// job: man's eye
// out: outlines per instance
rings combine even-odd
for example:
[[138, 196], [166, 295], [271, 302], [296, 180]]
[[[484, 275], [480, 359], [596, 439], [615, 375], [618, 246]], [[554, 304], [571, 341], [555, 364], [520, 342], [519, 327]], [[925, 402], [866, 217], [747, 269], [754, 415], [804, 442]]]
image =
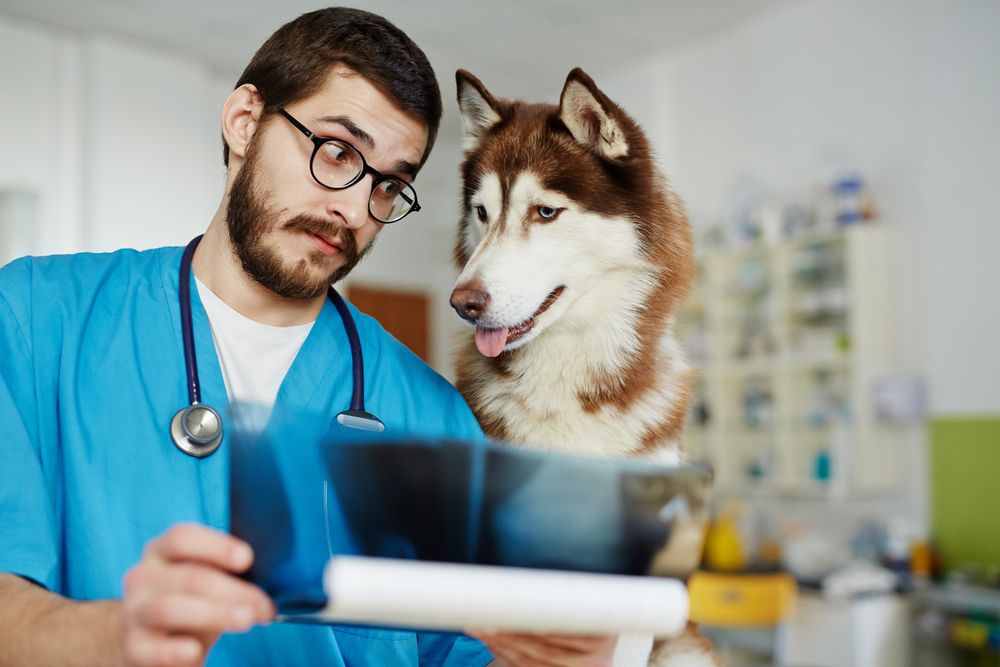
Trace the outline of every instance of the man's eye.
[[402, 187], [397, 181], [388, 180], [381, 183], [379, 187], [384, 195], [394, 197], [402, 191]]
[[487, 223], [487, 212], [484, 206], [480, 205], [475, 205], [475, 211], [480, 222]]
[[336, 142], [328, 142], [323, 145], [324, 157], [332, 162], [349, 162], [352, 158], [348, 148]]

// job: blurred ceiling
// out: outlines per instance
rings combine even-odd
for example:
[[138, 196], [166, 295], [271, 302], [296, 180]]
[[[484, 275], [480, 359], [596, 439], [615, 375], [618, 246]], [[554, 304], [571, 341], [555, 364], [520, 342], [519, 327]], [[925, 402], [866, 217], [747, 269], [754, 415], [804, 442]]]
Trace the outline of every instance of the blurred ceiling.
[[[504, 91], [504, 96], [539, 96], [553, 99], [569, 69], [578, 65], [591, 72], [607, 71], [649, 52], [661, 51], [742, 20], [782, 0], [508, 0], [501, 2], [438, 0], [375, 0], [359, 4], [364, 8], [383, 15], [407, 32], [427, 53], [441, 80], [448, 83], [456, 67], [468, 68], [492, 88]], [[275, 28], [300, 14], [326, 5], [302, 0], [0, 0], [0, 13], [38, 21], [75, 32], [112, 34], [192, 55], [234, 81], [254, 51]]]

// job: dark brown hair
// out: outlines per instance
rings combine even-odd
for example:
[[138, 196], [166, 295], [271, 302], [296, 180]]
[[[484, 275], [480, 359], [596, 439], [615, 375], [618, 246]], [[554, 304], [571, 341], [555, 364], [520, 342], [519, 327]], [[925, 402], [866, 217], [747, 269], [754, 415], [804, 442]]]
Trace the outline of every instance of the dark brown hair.
[[[322, 85], [333, 66], [341, 64], [358, 73], [407, 112], [421, 119], [427, 125], [428, 137], [421, 164], [425, 161], [434, 143], [442, 113], [440, 90], [434, 72], [422, 50], [403, 32], [383, 17], [358, 9], [334, 7], [306, 13], [281, 27], [260, 47], [242, 74], [235, 87], [250, 83], [257, 88], [264, 102], [264, 116], [275, 113], [279, 108], [310, 96]], [[229, 147], [223, 139], [223, 160], [228, 167]]]

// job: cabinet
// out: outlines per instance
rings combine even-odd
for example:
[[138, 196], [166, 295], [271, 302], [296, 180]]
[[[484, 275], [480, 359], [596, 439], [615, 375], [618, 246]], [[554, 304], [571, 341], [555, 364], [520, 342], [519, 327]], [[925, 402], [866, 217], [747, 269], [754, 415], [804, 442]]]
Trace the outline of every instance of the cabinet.
[[816, 593], [806, 593], [799, 596], [795, 612], [786, 627], [786, 653], [788, 665], [808, 665], [812, 667], [913, 667], [909, 646], [908, 617], [910, 604], [906, 598], [896, 595], [874, 595], [852, 599], [830, 600]]
[[860, 493], [887, 489], [896, 482], [898, 429], [878, 421], [871, 406], [874, 381], [897, 370], [898, 323], [890, 228], [882, 224], [859, 225], [746, 248], [710, 251], [700, 258], [694, 289], [678, 313], [678, 330], [692, 364], [699, 372], [686, 433], [689, 458], [708, 461], [716, 471], [718, 489], [737, 491], [756, 489], [795, 494]]

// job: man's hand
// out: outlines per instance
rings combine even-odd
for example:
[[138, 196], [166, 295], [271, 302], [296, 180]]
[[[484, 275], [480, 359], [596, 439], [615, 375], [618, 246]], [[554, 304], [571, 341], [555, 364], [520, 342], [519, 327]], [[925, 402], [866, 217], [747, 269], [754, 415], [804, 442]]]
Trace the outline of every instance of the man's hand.
[[592, 636], [549, 634], [535, 634], [504, 632], [500, 633], [473, 631], [466, 634], [483, 642], [496, 658], [496, 663], [505, 667], [607, 667], [611, 665], [612, 656], [617, 642], [618, 636]]
[[142, 560], [125, 576], [122, 610], [125, 660], [127, 664], [139, 666], [166, 665], [201, 665], [211, 647], [223, 632], [246, 631], [255, 624], [272, 620], [275, 608], [264, 592], [233, 575], [246, 571], [252, 563], [253, 555], [249, 545], [225, 533], [195, 524], [183, 524], [174, 527], [147, 544]]

